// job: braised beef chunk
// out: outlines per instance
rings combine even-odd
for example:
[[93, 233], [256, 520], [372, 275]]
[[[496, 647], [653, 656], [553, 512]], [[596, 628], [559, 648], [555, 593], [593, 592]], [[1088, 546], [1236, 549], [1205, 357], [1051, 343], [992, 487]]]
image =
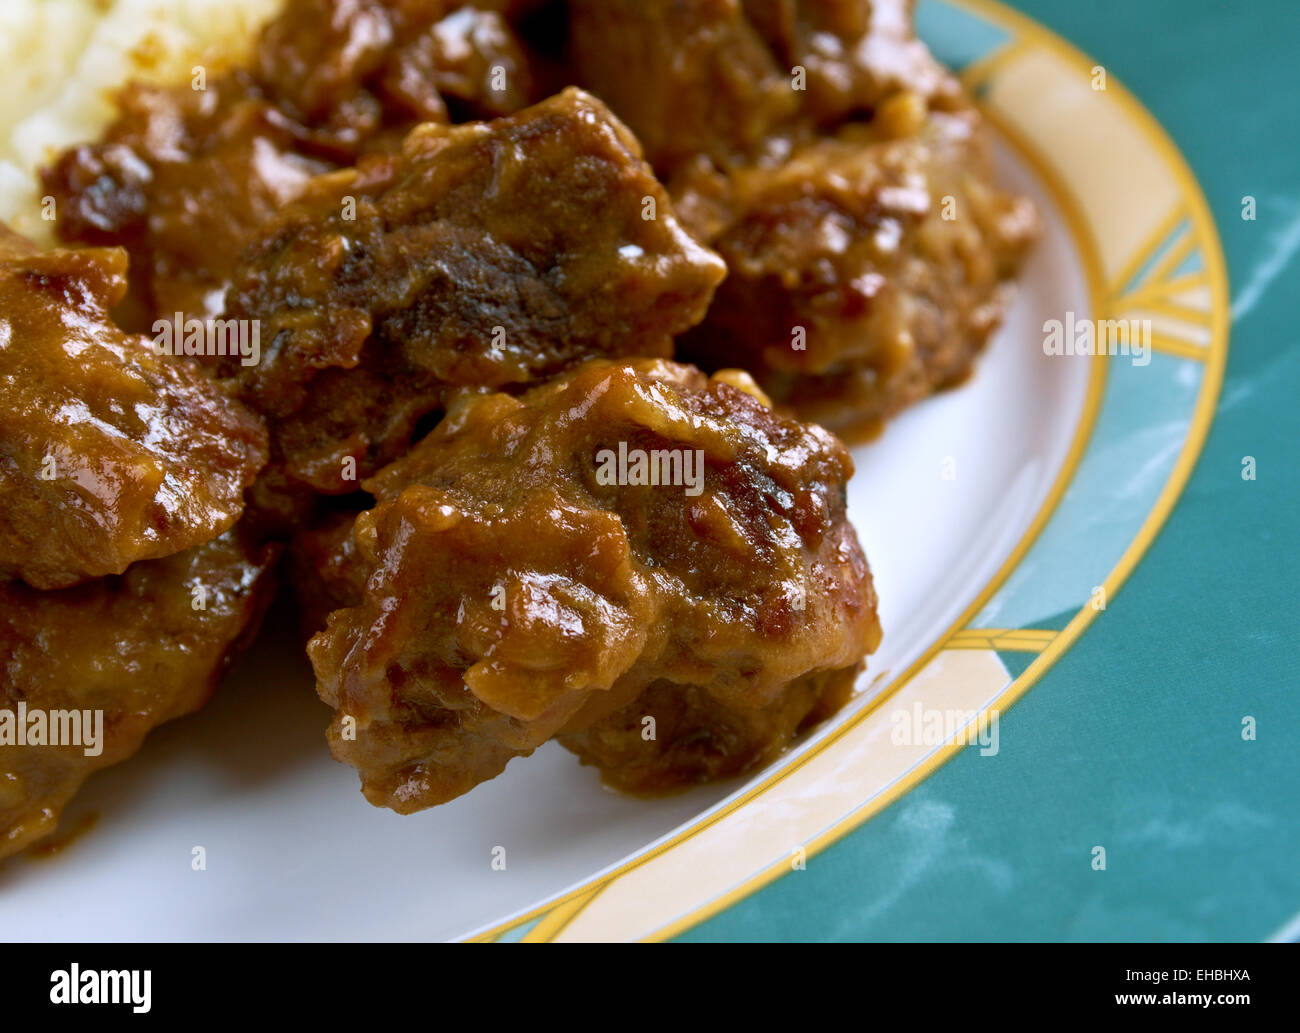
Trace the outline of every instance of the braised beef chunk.
[[134, 564], [123, 576], [100, 579], [60, 591], [38, 591], [16, 582], [0, 583], [0, 710], [18, 714], [22, 705], [28, 714], [74, 711], [79, 723], [98, 710], [103, 714], [97, 743], [92, 725], [81, 725], [82, 745], [0, 744], [0, 858], [52, 832], [63, 808], [89, 774], [133, 755], [151, 728], [198, 709], [208, 699], [233, 652], [252, 635], [272, 587], [273, 550], [250, 550], [234, 530], [212, 542], [167, 558]]
[[674, 337], [700, 320], [724, 271], [722, 262], [685, 232], [630, 134], [595, 98], [571, 89], [522, 113], [486, 124], [416, 127], [397, 154], [373, 157], [356, 168], [320, 178], [246, 253], [227, 301], [228, 315], [261, 321], [263, 362], [240, 373], [243, 396], [271, 417], [287, 473], [325, 493], [355, 491], [347, 459], [365, 476], [401, 453], [419, 416], [441, 407], [452, 389], [521, 386], [592, 356], [669, 355]]
[[[322, 698], [337, 710], [329, 736], [334, 755], [359, 769], [367, 799], [405, 813], [460, 795], [559, 732], [615, 782], [677, 784], [746, 769], [782, 748], [820, 701], [844, 701], [812, 677], [842, 671], [847, 682], [880, 638], [870, 574], [846, 515], [844, 485], [853, 467], [844, 446], [823, 429], [776, 415], [743, 373], [706, 376], [692, 368], [659, 360], [593, 361], [521, 395], [465, 395], [427, 438], [364, 485], [379, 501], [355, 522], [355, 556], [334, 563], [334, 587], [362, 585], [356, 562], [367, 572], [360, 604], [334, 613], [309, 647]], [[719, 735], [713, 759], [688, 760], [689, 747], [602, 748], [632, 707], [658, 708], [666, 696], [690, 712], [671, 724], [674, 738], [710, 713], [725, 714], [737, 733]]]
[[960, 88], [914, 35], [908, 0], [569, 0], [571, 72], [577, 82], [605, 100], [641, 140], [655, 168], [666, 175], [697, 154], [725, 163], [752, 159], [794, 127], [835, 127], [850, 118], [868, 118], [883, 99], [905, 88], [939, 107], [960, 101]]
[[396, 118], [444, 122], [452, 105], [465, 117], [494, 117], [512, 112], [538, 100], [530, 57], [506, 18], [511, 6], [458, 0], [290, 0], [281, 16], [268, 26], [259, 42], [254, 69], [258, 82], [288, 116], [308, 125], [332, 128], [359, 138]]
[[718, 156], [747, 152], [797, 112], [798, 100], [787, 68], [782, 67], [743, 12], [740, 0], [570, 0], [570, 39], [575, 79], [610, 105], [640, 139], [651, 161], [661, 173], [699, 152]]
[[643, 795], [660, 794], [757, 770], [778, 758], [795, 736], [837, 712], [852, 697], [857, 667], [818, 673], [795, 679], [775, 698], [763, 706], [739, 706], [726, 703], [703, 687], [658, 680], [631, 702], [581, 731], [561, 734], [557, 740], [586, 763], [599, 768], [606, 783], [621, 791]]
[[820, 126], [833, 128], [849, 118], [869, 118], [882, 101], [903, 89], [919, 95], [933, 108], [944, 109], [963, 103], [960, 87], [916, 36], [913, 23], [913, 0], [742, 0], [744, 11], [790, 75], [802, 69], [799, 85], [800, 116]]
[[334, 166], [328, 160], [303, 152], [306, 131], [283, 118], [274, 106], [261, 98], [251, 78], [240, 73], [211, 81], [205, 89], [133, 85], [120, 96], [120, 115], [103, 142], [79, 146], [64, 153], [44, 174], [45, 189], [56, 199], [57, 230], [64, 241], [125, 247], [130, 254], [133, 297], [124, 318], [134, 328], [144, 330], [157, 318], [214, 316], [220, 313], [224, 289], [237, 257], [255, 230], [300, 191], [310, 177]]
[[917, 116], [915, 131], [889, 123], [899, 115], [887, 104], [875, 120], [798, 147], [786, 161], [724, 173], [701, 164], [674, 182], [682, 215], [726, 260], [730, 271], [704, 323], [681, 340], [681, 356], [709, 367], [740, 365], [750, 370], [775, 400], [837, 431], [863, 429], [940, 388], [963, 381], [1002, 315], [1005, 284], [1036, 234], [1037, 221], [1031, 203], [993, 188], [987, 144], [973, 110]]
[[126, 290], [126, 255], [119, 249], [54, 250], [43, 254], [0, 226], [0, 498], [0, 578], [18, 577], [37, 588], [62, 588], [91, 577], [120, 573], [135, 561], [169, 555], [212, 539], [233, 525], [243, 509], [243, 493], [267, 458], [266, 430], [261, 420], [237, 403], [187, 359], [156, 354], [153, 341], [117, 330], [106, 314]]
[[437, 120], [425, 115], [424, 96], [444, 98], [453, 121], [503, 116], [518, 111], [539, 99], [531, 57], [501, 14], [471, 6], [457, 7], [396, 52], [381, 80], [384, 97], [407, 102], [413, 113], [424, 120]]
[[964, 378], [1003, 314], [1004, 290], [1037, 231], [1031, 204], [995, 188], [982, 121], [955, 81], [915, 36], [907, 0], [571, 0], [573, 75], [596, 92], [639, 134], [667, 183], [685, 225], [727, 261], [728, 273], [705, 322], [684, 340], [681, 356], [708, 369], [737, 365], [751, 370], [775, 400], [838, 431], [866, 431], [905, 406]]
[[489, 118], [515, 111], [540, 99], [529, 57], [502, 13], [450, 0], [289, 0], [281, 15], [268, 25], [258, 41], [252, 68], [166, 87], [131, 84], [119, 96], [120, 115], [101, 141], [67, 150], [43, 175], [45, 190], [54, 198], [58, 232], [64, 241], [127, 247], [133, 271], [132, 295], [122, 316], [138, 329], [178, 311], [196, 317], [218, 314], [234, 263], [257, 229], [300, 192], [309, 176], [355, 162], [364, 151], [392, 149], [416, 122], [458, 118]]

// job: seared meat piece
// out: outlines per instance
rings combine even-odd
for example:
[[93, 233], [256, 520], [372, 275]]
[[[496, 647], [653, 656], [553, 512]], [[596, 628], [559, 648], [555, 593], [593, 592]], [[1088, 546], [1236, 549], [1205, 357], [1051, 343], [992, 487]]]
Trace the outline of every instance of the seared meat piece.
[[0, 497], [0, 578], [18, 577], [37, 588], [61, 588], [98, 575], [121, 573], [132, 562], [169, 555], [210, 540], [231, 526], [243, 510], [243, 492], [267, 459], [266, 427], [188, 360], [156, 354], [152, 341], [120, 332], [106, 314], [126, 290], [126, 254], [119, 249], [54, 250], [40, 255], [24, 240], [0, 227]]
[[120, 114], [101, 141], [68, 150], [43, 175], [46, 191], [56, 199], [57, 229], [63, 241], [127, 247], [134, 273], [130, 306], [121, 316], [136, 330], [179, 312], [198, 318], [218, 314], [235, 261], [258, 228], [301, 191], [308, 177], [355, 161], [364, 150], [394, 148], [417, 121], [447, 121], [449, 102], [456, 117], [493, 117], [519, 109], [540, 98], [523, 48], [501, 13], [467, 8], [455, 0], [291, 0], [260, 36], [251, 68], [167, 87], [130, 84], [118, 98]]
[[310, 177], [335, 166], [323, 157], [306, 153], [307, 130], [290, 122], [261, 96], [254, 82], [243, 72], [215, 79], [203, 90], [133, 84], [119, 96], [120, 114], [101, 142], [70, 148], [43, 175], [45, 191], [56, 200], [57, 230], [62, 241], [126, 247], [131, 257], [132, 291], [122, 320], [133, 329], [146, 330], [155, 318], [172, 319], [176, 313], [200, 319], [220, 313], [225, 287], [238, 256], [254, 231], [300, 191]]
[[[0, 858], [52, 832], [62, 809], [90, 773], [133, 755], [151, 728], [199, 708], [209, 697], [235, 648], [251, 635], [272, 587], [272, 552], [251, 553], [233, 530], [212, 542], [172, 557], [133, 565], [126, 573], [58, 591], [38, 591], [16, 582], [0, 584]], [[83, 744], [50, 745], [55, 727], [71, 728], [80, 727]], [[102, 740], [91, 745], [96, 711], [101, 712]], [[51, 713], [78, 711], [78, 718]], [[38, 722], [45, 730], [36, 744]]]
[[773, 137], [795, 126], [834, 127], [850, 117], [869, 117], [884, 98], [905, 88], [944, 108], [960, 101], [960, 88], [913, 33], [909, 0], [569, 0], [569, 32], [572, 72], [578, 83], [599, 96], [636, 132], [655, 168], [666, 175], [699, 154], [720, 163], [743, 162], [763, 152]]
[[[683, 219], [726, 259], [730, 271], [704, 323], [682, 340], [681, 356], [707, 368], [742, 366], [751, 371], [774, 400], [836, 431], [862, 431], [940, 388], [962, 382], [1002, 316], [1006, 283], [1036, 235], [1037, 219], [1031, 203], [992, 187], [987, 143], [974, 110], [924, 115], [913, 95], [899, 94], [873, 120], [798, 147], [785, 161], [722, 172], [702, 162], [673, 182]], [[914, 109], [915, 126], [904, 127], [895, 105]]]
[[495, 5], [454, 0], [290, 0], [283, 13], [267, 27], [259, 41], [254, 69], [258, 83], [287, 115], [307, 125], [336, 130], [348, 139], [358, 141], [398, 115], [414, 121], [447, 121], [449, 101], [464, 118], [484, 118], [510, 113], [538, 100], [529, 58], [502, 11], [490, 9]]
[[570, 40], [576, 81], [603, 99], [626, 122], [644, 146], [648, 158], [661, 173], [699, 152], [718, 156], [747, 152], [798, 111], [798, 100], [788, 68], [781, 67], [753, 25], [747, 21], [738, 0], [570, 0]]
[[443, 406], [449, 392], [462, 387], [499, 388], [523, 385], [593, 356], [669, 355], [673, 337], [698, 322], [725, 271], [722, 262], [683, 230], [632, 137], [598, 100], [575, 89], [513, 116], [485, 124], [416, 127], [397, 155], [377, 157], [314, 182], [306, 194], [249, 249], [227, 301], [229, 316], [261, 320], [264, 356], [260, 365], [240, 372], [242, 395], [270, 418], [287, 475], [327, 494], [356, 491], [348, 459], [364, 477], [403, 452], [420, 417]]
[[[357, 519], [354, 556], [332, 566], [334, 589], [354, 593], [361, 563], [367, 576], [360, 604], [334, 613], [308, 647], [322, 698], [337, 710], [328, 735], [334, 755], [358, 768], [368, 800], [406, 813], [452, 799], [558, 733], [574, 733], [573, 746], [629, 784], [693, 781], [744, 769], [784, 746], [807, 714], [845, 698], [819, 689], [809, 676], [855, 671], [880, 638], [870, 574], [845, 512], [844, 485], [853, 467], [844, 446], [826, 431], [776, 415], [741, 372], [708, 378], [692, 368], [658, 360], [592, 361], [520, 396], [465, 395], [428, 438], [365, 484], [380, 503]], [[716, 714], [743, 732], [721, 734], [706, 750], [649, 740], [641, 756], [627, 743], [603, 747], [645, 691], [648, 711], [679, 695], [685, 715], [664, 719], [673, 743]]]
[[404, 101], [417, 115], [432, 104], [434, 98], [444, 98], [452, 121], [501, 117], [515, 112], [540, 99], [531, 58], [501, 14], [475, 6], [459, 6], [397, 50], [384, 72], [382, 83], [384, 96], [392, 102]]
[[802, 69], [805, 75], [800, 97], [800, 117], [822, 127], [835, 127], [850, 118], [870, 117], [882, 101], [903, 89], [921, 97], [933, 108], [946, 109], [963, 104], [960, 86], [914, 34], [911, 0], [741, 0], [746, 15], [772, 49], [784, 70]]
[[1003, 290], [1037, 231], [1031, 203], [995, 188], [982, 121], [953, 78], [915, 37], [908, 0], [572, 0], [570, 33], [575, 77], [607, 100], [643, 139], [688, 228], [725, 258], [729, 272], [704, 323], [684, 340], [681, 357], [709, 369], [736, 365], [749, 369], [776, 402], [839, 431], [861, 431], [936, 390], [962, 381], [1003, 313]]
[[818, 672], [793, 681], [773, 700], [759, 707], [730, 705], [700, 686], [657, 681], [630, 703], [581, 731], [562, 734], [557, 739], [586, 763], [599, 768], [606, 783], [624, 792], [647, 795], [659, 794], [756, 770], [775, 760], [798, 734], [837, 712], [851, 697], [858, 668], [850, 667], [835, 671]]

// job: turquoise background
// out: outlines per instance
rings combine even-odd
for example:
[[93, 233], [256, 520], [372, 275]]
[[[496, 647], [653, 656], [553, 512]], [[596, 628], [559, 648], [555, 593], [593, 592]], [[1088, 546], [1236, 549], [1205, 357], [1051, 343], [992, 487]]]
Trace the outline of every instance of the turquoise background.
[[[1300, 79], [1294, 50], [1300, 42], [1300, 3], [1284, 0], [1235, 5], [1203, 0], [1018, 0], [1011, 4], [1078, 46], [1131, 89], [1166, 128], [1195, 171], [1219, 226], [1228, 263], [1234, 315], [1226, 380], [1206, 448], [1173, 515], [1128, 582], [1077, 644], [1002, 720], [1002, 750], [991, 758], [966, 749], [917, 789], [792, 874], [679, 938], [683, 940], [1259, 940], [1276, 936], [1300, 915], [1300, 667], [1297, 659], [1300, 490], [1293, 451], [1300, 438], [1300, 347], [1295, 298], [1300, 278]], [[1242, 741], [1241, 721], [1248, 714], [1257, 720], [1257, 741]], [[1257, 221], [1241, 220], [1242, 196], [1257, 198]], [[1095, 844], [1107, 847], [1107, 871], [1090, 868]], [[1242, 457], [1257, 459], [1257, 481], [1241, 480]]]

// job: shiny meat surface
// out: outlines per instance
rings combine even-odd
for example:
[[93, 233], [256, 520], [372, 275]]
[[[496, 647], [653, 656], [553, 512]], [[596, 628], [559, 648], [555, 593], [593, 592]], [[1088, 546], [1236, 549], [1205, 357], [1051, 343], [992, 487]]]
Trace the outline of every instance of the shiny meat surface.
[[205, 89], [132, 85], [120, 96], [120, 115], [101, 142], [71, 148], [43, 173], [45, 190], [54, 198], [59, 238], [70, 243], [123, 246], [131, 256], [132, 288], [121, 316], [132, 329], [147, 330], [155, 318], [204, 317], [220, 314], [225, 288], [237, 257], [255, 230], [300, 191], [310, 177], [335, 166], [325, 154], [314, 154], [305, 146], [311, 133], [283, 117], [243, 72], [212, 80]]
[[945, 108], [961, 103], [961, 88], [948, 72], [934, 60], [925, 44], [916, 37], [913, 22], [913, 0], [742, 0], [742, 8], [788, 73], [799, 67], [806, 72], [800, 92], [800, 117], [824, 128], [837, 126], [849, 119], [869, 118], [881, 102], [904, 89], [923, 97], [932, 107]]
[[795, 127], [835, 127], [850, 118], [868, 118], [883, 99], [904, 88], [944, 106], [960, 98], [960, 88], [915, 36], [907, 0], [621, 0], [569, 0], [570, 71], [578, 83], [604, 99], [638, 136], [655, 168], [665, 175], [699, 154], [721, 163], [742, 162], [764, 151], [769, 139]]
[[357, 490], [348, 462], [364, 477], [403, 452], [420, 417], [442, 407], [449, 392], [460, 387], [500, 388], [527, 384], [592, 356], [669, 355], [674, 337], [699, 321], [725, 271], [721, 261], [683, 230], [632, 137], [598, 100], [575, 89], [515, 115], [489, 123], [451, 127], [427, 124], [411, 132], [398, 155], [382, 156], [320, 179], [247, 251], [227, 302], [229, 316], [260, 320], [265, 348], [262, 363], [240, 373], [242, 396], [270, 418], [288, 476], [329, 494]]
[[788, 69], [781, 66], [742, 10], [740, 0], [699, 0], [690, 4], [668, 0], [570, 0], [570, 44], [576, 81], [603, 99], [624, 120], [643, 143], [647, 156], [661, 173], [698, 152], [722, 155], [746, 152], [799, 110]]
[[135, 329], [178, 312], [197, 317], [218, 314], [238, 256], [260, 226], [301, 191], [310, 176], [354, 162], [363, 151], [395, 147], [416, 122], [489, 117], [510, 113], [539, 99], [529, 58], [502, 13], [447, 0], [290, 0], [259, 38], [252, 66], [169, 87], [130, 84], [119, 97], [120, 115], [101, 141], [69, 149], [43, 175], [46, 190], [56, 201], [57, 230], [64, 241], [127, 247], [133, 271], [132, 295], [122, 317]]
[[683, 341], [679, 356], [709, 369], [737, 366], [750, 370], [775, 401], [838, 431], [863, 436], [901, 408], [965, 378], [1003, 313], [1006, 284], [1038, 231], [1031, 203], [996, 189], [981, 119], [954, 79], [915, 36], [908, 0], [572, 0], [570, 34], [573, 77], [604, 98], [643, 140], [687, 227], [726, 259], [728, 272], [705, 322]]
[[703, 687], [660, 681], [652, 684], [632, 702], [581, 731], [561, 734], [557, 740], [587, 764], [598, 767], [606, 783], [626, 793], [656, 795], [753, 771], [777, 759], [796, 735], [837, 712], [851, 697], [858, 666], [835, 671], [815, 673], [792, 681], [774, 700], [757, 707], [724, 702]]
[[[133, 755], [151, 728], [197, 709], [208, 699], [235, 648], [252, 633], [272, 586], [272, 551], [248, 551], [234, 530], [210, 543], [164, 559], [135, 564], [121, 577], [105, 578], [59, 591], [38, 591], [16, 582], [0, 583], [0, 858], [52, 832], [62, 809], [88, 774]], [[54, 711], [80, 711], [84, 737], [95, 721], [84, 722], [85, 711], [102, 711], [102, 736], [97, 755], [86, 756], [86, 745], [53, 745], [34, 742], [36, 718], [49, 729]], [[20, 705], [25, 718], [24, 744], [5, 741], [4, 718], [12, 714], [9, 734], [15, 734]]]
[[529, 57], [505, 18], [509, 6], [451, 0], [289, 0], [283, 13], [267, 27], [259, 43], [254, 69], [257, 81], [291, 119], [334, 133], [350, 145], [404, 117], [412, 121], [447, 121], [449, 107], [456, 107], [461, 118], [490, 118], [509, 113], [537, 100]]
[[[334, 755], [358, 768], [367, 799], [405, 813], [443, 802], [465, 792], [557, 733], [580, 733], [616, 713], [658, 683], [650, 702], [681, 692], [687, 714], [666, 733], [676, 738], [705, 714], [735, 711], [739, 732], [712, 757], [655, 743], [627, 765], [656, 768], [654, 779], [630, 771], [625, 781], [681, 784], [743, 768], [780, 749], [822, 695], [802, 683], [812, 674], [856, 669], [881, 636], [868, 567], [845, 515], [844, 485], [853, 467], [844, 446], [826, 431], [776, 415], [743, 373], [708, 377], [689, 367], [651, 359], [619, 364], [596, 359], [523, 395], [466, 395], [428, 437], [366, 484], [379, 504], [358, 518], [354, 534], [356, 557], [368, 573], [360, 605], [336, 612], [308, 646], [322, 698], [337, 710], [328, 735]], [[620, 768], [628, 751], [604, 748], [571, 740], [588, 759]], [[616, 739], [619, 716], [603, 727]], [[798, 702], [782, 703], [795, 682]]]
[[233, 525], [243, 509], [243, 493], [267, 458], [266, 431], [260, 419], [232, 400], [190, 360], [157, 354], [152, 341], [120, 332], [107, 314], [126, 289], [126, 255], [118, 249], [54, 250], [40, 255], [22, 239], [0, 228], [0, 496], [0, 577], [18, 577], [37, 588], [61, 588], [98, 575], [121, 573], [132, 562], [170, 555], [212, 539]]
[[741, 366], [751, 371], [775, 400], [837, 431], [864, 429], [938, 389], [961, 382], [1003, 315], [1006, 284], [1037, 234], [1037, 218], [1031, 203], [993, 187], [987, 141], [974, 111], [926, 114], [913, 95], [899, 94], [876, 120], [800, 146], [784, 161], [721, 173], [702, 163], [673, 182], [683, 216], [727, 261], [729, 273], [704, 324], [681, 340], [681, 355], [708, 368]]

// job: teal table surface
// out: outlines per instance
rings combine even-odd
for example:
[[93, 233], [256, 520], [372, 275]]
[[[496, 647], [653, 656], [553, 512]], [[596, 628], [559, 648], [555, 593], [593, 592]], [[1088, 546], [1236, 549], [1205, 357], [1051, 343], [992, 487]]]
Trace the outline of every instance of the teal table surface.
[[[1229, 5], [1212, 0], [1016, 0], [1011, 4], [1092, 56], [1137, 95], [1168, 131], [1192, 166], [1217, 221], [1229, 269], [1233, 319], [1226, 379], [1206, 447], [1176, 510], [1130, 579], [1080, 641], [1002, 718], [1005, 749], [991, 759], [967, 748], [909, 794], [789, 875], [680, 937], [684, 940], [1255, 940], [1300, 938], [1300, 662], [1297, 658], [1300, 496], [1296, 451], [1300, 436], [1300, 138], [1299, 3], [1290, 0]], [[1094, 845], [1106, 846], [1107, 867], [1096, 872], [1090, 863]], [[1256, 197], [1257, 219], [1242, 219], [1242, 198]], [[1245, 456], [1255, 456], [1257, 478], [1241, 477]], [[1241, 735], [1246, 716], [1255, 721], [1254, 741]]]

